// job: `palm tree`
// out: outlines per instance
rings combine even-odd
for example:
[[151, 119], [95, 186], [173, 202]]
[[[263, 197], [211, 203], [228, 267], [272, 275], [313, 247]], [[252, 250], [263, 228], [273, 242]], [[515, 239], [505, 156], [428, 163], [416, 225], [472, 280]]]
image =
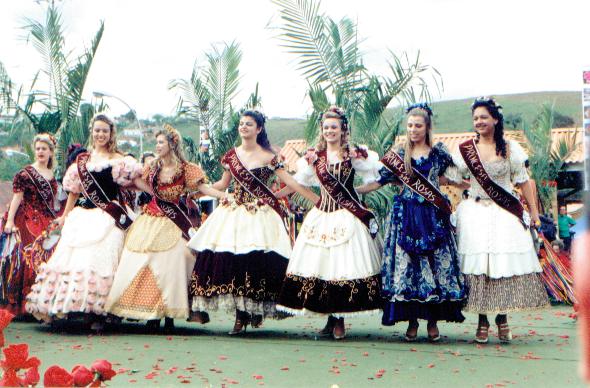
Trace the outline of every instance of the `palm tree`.
[[535, 181], [539, 197], [544, 210], [547, 211], [551, 208], [551, 204], [557, 189], [548, 183], [555, 181], [565, 165], [566, 159], [573, 153], [576, 148], [577, 142], [577, 132], [569, 133], [556, 144], [553, 143], [552, 136], [552, 129], [554, 126], [554, 116], [555, 112], [554, 105], [544, 104], [537, 118], [532, 126], [525, 123], [523, 126], [524, 130], [524, 134], [530, 150], [529, 161], [531, 176]]
[[[413, 61], [406, 53], [399, 56], [389, 50], [389, 75], [384, 76], [372, 74], [364, 65], [359, 47], [360, 43], [356, 23], [346, 17], [337, 22], [320, 12], [320, 2], [312, 0], [271, 0], [278, 6], [282, 23], [277, 27], [281, 31], [279, 38], [288, 52], [298, 56], [299, 69], [309, 84], [308, 94], [313, 110], [307, 121], [305, 136], [308, 143], [314, 143], [318, 135], [318, 115], [334, 103], [344, 108], [348, 115], [352, 130], [352, 141], [364, 143], [381, 155], [393, 144], [401, 124], [400, 111], [392, 118], [387, 118], [386, 109], [394, 101], [400, 104], [432, 100], [427, 81], [431, 80], [439, 90], [442, 86], [441, 78], [437, 70], [421, 63], [419, 52]], [[395, 189], [388, 188], [380, 192], [368, 194], [366, 202], [383, 218], [390, 204]]]
[[[238, 43], [233, 42], [229, 44], [225, 43], [220, 47], [213, 46], [211, 51], [206, 53], [206, 64], [202, 66], [195, 62], [190, 79], [177, 79], [170, 82], [169, 88], [177, 90], [179, 94], [177, 109], [178, 115], [185, 115], [197, 121], [202, 132], [208, 131], [210, 140], [209, 150], [205, 152], [197, 151], [195, 142], [186, 138], [187, 154], [201, 164], [211, 180], [217, 180], [221, 177], [223, 170], [219, 163], [220, 158], [238, 141], [237, 130], [240, 113], [234, 109], [232, 104], [236, 97], [240, 78], [239, 68], [242, 54]], [[258, 92], [258, 84], [255, 90], [244, 105], [244, 109], [258, 108], [262, 103]]]
[[[28, 93], [24, 94], [22, 86], [17, 90], [9, 78], [0, 76], [2, 84], [0, 91], [7, 107], [11, 109], [16, 113], [15, 117], [26, 119], [35, 132], [47, 132], [55, 134], [58, 139], [56, 157], [62, 169], [67, 146], [73, 142], [86, 143], [88, 137], [87, 118], [79, 113], [83, 90], [94, 58], [104, 31], [104, 22], [101, 21], [99, 27], [92, 40], [89, 48], [85, 48], [80, 55], [74, 56], [66, 49], [63, 23], [60, 12], [53, 2], [48, 2], [44, 21], [39, 21], [27, 18], [23, 27], [27, 34], [26, 38], [36, 49], [42, 58], [43, 66], [35, 76]], [[40, 75], [47, 83], [46, 90], [41, 90], [36, 88]], [[44, 111], [40, 116], [32, 112], [40, 106]]]

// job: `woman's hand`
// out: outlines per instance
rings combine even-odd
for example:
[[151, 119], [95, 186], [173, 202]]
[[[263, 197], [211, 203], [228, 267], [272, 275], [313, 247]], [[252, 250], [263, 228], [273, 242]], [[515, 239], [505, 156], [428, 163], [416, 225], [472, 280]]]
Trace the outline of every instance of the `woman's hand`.
[[13, 221], [7, 221], [4, 228], [4, 232], [9, 234], [14, 232], [16, 229]]
[[65, 216], [62, 215], [62, 216], [56, 218], [53, 222], [59, 229], [63, 228], [63, 227], [65, 220]]

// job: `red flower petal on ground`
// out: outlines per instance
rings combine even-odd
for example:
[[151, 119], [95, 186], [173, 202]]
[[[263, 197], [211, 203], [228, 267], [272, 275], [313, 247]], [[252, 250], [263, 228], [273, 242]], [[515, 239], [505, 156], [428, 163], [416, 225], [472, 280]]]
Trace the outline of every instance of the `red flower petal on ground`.
[[111, 380], [117, 373], [112, 369], [112, 365], [108, 360], [100, 359], [93, 362], [91, 366], [91, 370], [96, 373], [100, 374], [100, 381], [106, 381]]
[[24, 380], [24, 385], [27, 386], [33, 386], [37, 385], [40, 380], [40, 376], [37, 367], [31, 367], [25, 374]]
[[46, 370], [44, 377], [43, 383], [45, 387], [74, 387], [74, 381], [72, 375], [68, 371], [57, 365], [53, 365]]
[[74, 381], [74, 385], [78, 387], [85, 387], [92, 383], [95, 377], [94, 373], [83, 365], [76, 365], [72, 370], [72, 376]]

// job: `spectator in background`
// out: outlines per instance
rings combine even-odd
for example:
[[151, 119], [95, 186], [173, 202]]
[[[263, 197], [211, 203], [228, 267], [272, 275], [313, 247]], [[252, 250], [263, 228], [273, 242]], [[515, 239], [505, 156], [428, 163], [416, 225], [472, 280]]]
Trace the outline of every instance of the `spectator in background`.
[[[557, 239], [557, 229], [554, 221], [552, 216], [549, 212], [547, 215], [540, 215], [540, 219], [541, 223], [540, 231], [547, 240], [551, 242]], [[562, 248], [563, 250], [563, 245]]]
[[560, 239], [564, 242], [564, 249], [568, 252], [570, 251], [571, 241], [572, 236], [570, 231], [570, 227], [576, 224], [575, 220], [568, 215], [567, 214], [567, 209], [565, 205], [561, 205], [559, 209], [558, 223], [559, 231], [559, 235]]
[[209, 151], [210, 143], [211, 141], [209, 137], [209, 132], [210, 131], [206, 130], [201, 132], [200, 141], [200, 146], [199, 150], [201, 153], [205, 153]]

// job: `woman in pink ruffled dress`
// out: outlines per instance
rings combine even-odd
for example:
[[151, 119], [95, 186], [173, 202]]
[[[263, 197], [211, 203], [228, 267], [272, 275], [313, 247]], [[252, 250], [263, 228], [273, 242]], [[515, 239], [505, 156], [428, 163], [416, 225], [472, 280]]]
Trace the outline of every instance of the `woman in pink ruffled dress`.
[[120, 184], [127, 184], [142, 171], [133, 158], [126, 158], [117, 150], [115, 125], [111, 119], [102, 114], [94, 117], [91, 127], [90, 152], [81, 152], [67, 170], [64, 179], [64, 188], [69, 194], [63, 216], [55, 220], [62, 227], [60, 240], [51, 258], [39, 267], [37, 278], [27, 298], [26, 310], [37, 318], [49, 322], [56, 318], [71, 318], [77, 316], [83, 316], [87, 322], [92, 322], [91, 329], [101, 331], [106, 313], [104, 309], [107, 296], [110, 290], [123, 246], [126, 228], [132, 223], [120, 192]]

